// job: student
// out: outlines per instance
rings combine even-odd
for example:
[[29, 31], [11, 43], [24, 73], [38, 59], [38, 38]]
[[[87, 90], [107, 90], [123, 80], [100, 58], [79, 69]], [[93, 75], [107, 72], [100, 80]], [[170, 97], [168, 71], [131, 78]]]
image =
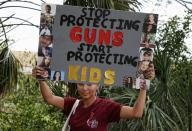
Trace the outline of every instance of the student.
[[155, 25], [157, 24], [157, 22], [156, 18], [154, 14], [149, 14], [146, 20], [146, 24]]
[[41, 47], [48, 47], [52, 46], [52, 34], [49, 32], [45, 32], [41, 35], [40, 35], [39, 39], [39, 43]]
[[[141, 87], [139, 95], [135, 104], [133, 107], [122, 105], [121, 104], [107, 99], [103, 99], [96, 96], [96, 92], [99, 88], [99, 84], [95, 83], [91, 83], [87, 84], [78, 83], [77, 86], [77, 90], [81, 98], [78, 106], [76, 109], [75, 114], [73, 114], [70, 118], [70, 119], [69, 123], [71, 127], [71, 131], [107, 131], [108, 124], [112, 122], [118, 122], [121, 118], [125, 119], [134, 118], [138, 118], [142, 117], [145, 103], [146, 95], [146, 90], [145, 85]], [[44, 99], [48, 104], [53, 105], [63, 110], [63, 111], [67, 116], [69, 113], [73, 105], [76, 100], [76, 98], [68, 97], [64, 97], [64, 98], [53, 95], [52, 91], [49, 88], [45, 81], [43, 81], [39, 80], [40, 89], [43, 97]], [[41, 71], [39, 67], [36, 67], [33, 71], [33, 76], [40, 75]]]
[[154, 51], [150, 48], [150, 44], [149, 43], [145, 43], [145, 47], [140, 50], [140, 53], [147, 51], [152, 53]]
[[140, 62], [139, 65], [139, 71], [142, 72], [146, 71], [149, 66], [149, 63], [151, 62], [147, 61], [144, 60]]
[[61, 79], [61, 72], [59, 71], [55, 71], [54, 75], [53, 76], [53, 81], [55, 84], [59, 84], [58, 83]]
[[137, 75], [137, 78], [142, 76], [146, 79], [152, 80], [153, 79], [155, 74], [154, 67], [153, 63], [152, 63], [149, 61], [142, 60], [144, 61], [140, 61], [139, 63]]
[[44, 34], [40, 35], [39, 41], [38, 56], [42, 56], [43, 57], [47, 56], [52, 57], [52, 34], [51, 36], [50, 32], [44, 32]]
[[142, 60], [147, 61], [152, 61], [152, 52], [150, 51], [144, 51], [142, 54], [141, 61], [144, 61]]
[[51, 26], [53, 23], [53, 14], [51, 12], [52, 9], [50, 5], [45, 5], [45, 9], [44, 7], [45, 12], [41, 14], [41, 19], [44, 19], [47, 23], [48, 27], [52, 27]]
[[47, 67], [47, 69], [50, 65], [50, 61], [51, 63], [50, 57], [43, 57], [43, 58], [40, 64], [39, 63], [39, 67]]

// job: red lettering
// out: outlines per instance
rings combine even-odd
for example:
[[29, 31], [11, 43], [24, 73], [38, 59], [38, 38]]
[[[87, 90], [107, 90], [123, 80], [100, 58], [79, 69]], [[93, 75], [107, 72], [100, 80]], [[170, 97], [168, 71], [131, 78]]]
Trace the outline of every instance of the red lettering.
[[[85, 29], [84, 31], [81, 27], [77, 26], [76, 27], [72, 27], [72, 29], [70, 31], [70, 38], [74, 43], [78, 43], [82, 41], [83, 38], [86, 44], [94, 44], [94, 43], [96, 39], [96, 35], [98, 35], [98, 44], [99, 46], [105, 44], [107, 46], [109, 46], [111, 41], [111, 30], [99, 29], [99, 30], [92, 28], [94, 29], [85, 28]], [[112, 44], [110, 45], [117, 46], [121, 46], [123, 43], [123, 33], [117, 31], [112, 34]]]
[[114, 32], [113, 36], [112, 45], [117, 46], [121, 46], [123, 43], [123, 33], [121, 32]]
[[94, 29], [91, 29], [91, 37], [89, 34], [90, 29], [88, 28], [86, 28], [84, 34], [84, 39], [87, 44], [93, 44], [96, 38], [96, 31], [98, 30]]
[[102, 45], [103, 41], [105, 44], [105, 45], [109, 45], [110, 43], [111, 30], [107, 30], [101, 29], [99, 31], [99, 37], [98, 44], [101, 45]]
[[81, 31], [82, 33], [82, 28], [80, 27], [73, 27], [70, 32], [70, 39], [75, 43], [80, 42], [82, 38]]

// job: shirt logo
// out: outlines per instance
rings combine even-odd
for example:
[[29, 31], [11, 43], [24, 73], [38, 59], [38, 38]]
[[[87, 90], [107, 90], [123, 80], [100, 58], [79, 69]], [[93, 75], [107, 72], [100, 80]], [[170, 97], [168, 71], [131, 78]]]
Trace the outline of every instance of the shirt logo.
[[95, 119], [92, 120], [88, 119], [87, 121], [87, 125], [91, 128], [97, 128], [98, 126], [98, 121]]

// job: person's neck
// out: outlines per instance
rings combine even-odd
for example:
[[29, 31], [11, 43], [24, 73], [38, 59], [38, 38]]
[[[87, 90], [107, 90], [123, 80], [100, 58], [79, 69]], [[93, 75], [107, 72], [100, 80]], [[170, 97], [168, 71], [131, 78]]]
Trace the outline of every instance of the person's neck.
[[83, 107], [86, 108], [90, 106], [95, 102], [96, 98], [96, 96], [92, 97], [88, 99], [83, 99], [83, 105], [84, 103]]

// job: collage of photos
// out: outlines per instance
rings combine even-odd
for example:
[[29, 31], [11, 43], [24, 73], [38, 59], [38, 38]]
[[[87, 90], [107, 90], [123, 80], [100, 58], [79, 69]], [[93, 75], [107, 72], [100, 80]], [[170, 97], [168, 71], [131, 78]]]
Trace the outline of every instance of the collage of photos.
[[[154, 52], [155, 44], [155, 37], [157, 29], [158, 14], [148, 14], [145, 19], [144, 22], [143, 27], [141, 40], [140, 45], [140, 51], [139, 49], [140, 56], [137, 68], [138, 67], [136, 75], [136, 79], [131, 77], [127, 77], [123, 78], [123, 85], [126, 87], [131, 87], [137, 89], [143, 88], [144, 84], [146, 89], [149, 89], [151, 77], [152, 77], [151, 74], [154, 73], [153, 66], [154, 68], [153, 61]], [[150, 72], [153, 71], [152, 73]]]
[[43, 69], [42, 73], [43, 72], [40, 76], [37, 76], [37, 79], [42, 79], [40, 80], [49, 79], [54, 81], [54, 83], [58, 83], [60, 80], [64, 80], [64, 73], [59, 71], [51, 71], [50, 67], [52, 55], [53, 43], [52, 27], [54, 22], [54, 18], [56, 11], [56, 6], [54, 5], [44, 4], [42, 5], [40, 23], [39, 38], [38, 55], [37, 66], [41, 67]]
[[136, 89], [143, 88], [142, 86], [145, 85], [146, 87], [144, 88], [149, 89], [151, 77], [150, 72], [154, 66], [153, 64], [153, 60], [155, 44], [155, 37], [157, 29], [158, 14], [148, 14], [145, 19], [144, 22], [143, 27], [141, 40], [140, 45], [140, 49], [139, 54], [140, 52], [140, 57], [138, 65], [138, 70], [136, 76], [136, 80], [135, 87]]

